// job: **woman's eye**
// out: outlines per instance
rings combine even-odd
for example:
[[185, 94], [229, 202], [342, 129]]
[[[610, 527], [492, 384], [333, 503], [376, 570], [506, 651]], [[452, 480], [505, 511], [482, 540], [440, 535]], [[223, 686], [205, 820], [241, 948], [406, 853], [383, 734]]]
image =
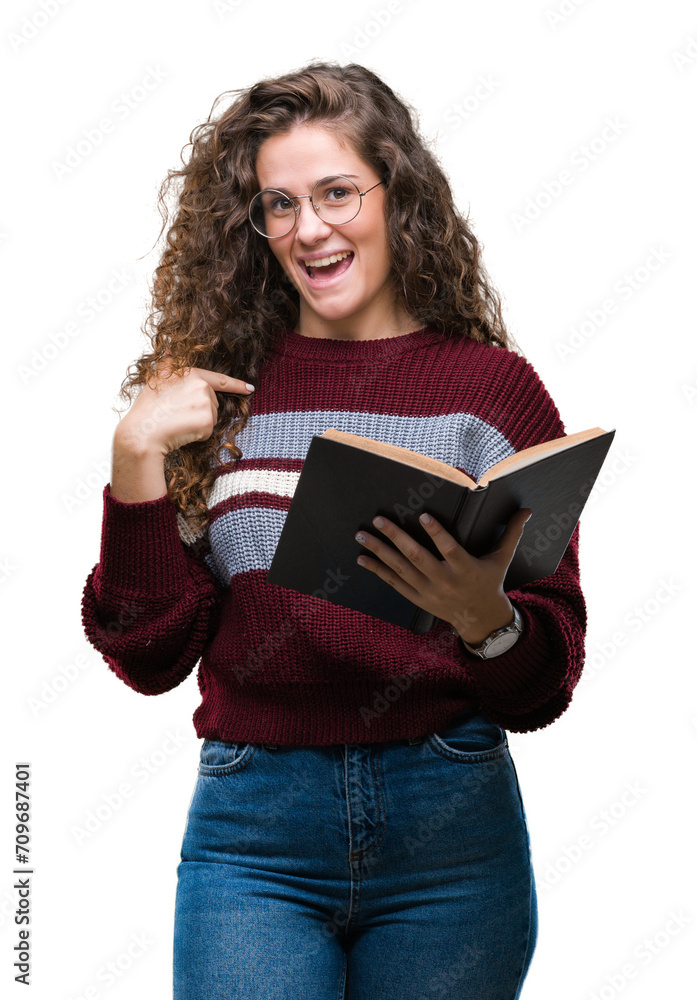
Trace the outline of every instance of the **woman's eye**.
[[341, 200], [345, 199], [348, 194], [348, 190], [344, 188], [331, 188], [327, 193], [326, 197], [330, 200]]
[[286, 198], [277, 198], [271, 202], [270, 206], [273, 211], [277, 211], [286, 212], [290, 210], [292, 206], [292, 204], [290, 200]]

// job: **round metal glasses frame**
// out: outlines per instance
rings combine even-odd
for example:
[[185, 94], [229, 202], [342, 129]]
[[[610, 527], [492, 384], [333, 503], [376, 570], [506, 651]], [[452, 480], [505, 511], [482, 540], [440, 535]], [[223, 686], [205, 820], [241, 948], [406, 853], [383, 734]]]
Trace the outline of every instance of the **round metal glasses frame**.
[[[363, 197], [368, 193], [385, 182], [381, 180], [361, 193], [354, 181], [344, 175], [329, 175], [318, 180], [313, 186], [312, 192], [308, 195], [289, 196], [284, 192], [277, 189], [264, 189], [256, 194], [249, 203], [248, 214], [249, 220], [255, 230], [267, 239], [274, 239], [283, 238], [291, 233], [297, 224], [300, 208], [298, 201], [303, 198], [309, 198], [313, 208], [320, 219], [330, 225], [344, 225], [354, 220], [361, 210]], [[346, 181], [357, 191], [360, 200], [356, 212], [351, 218], [340, 223], [333, 222], [323, 219], [313, 199], [316, 187], [328, 179]], [[269, 193], [279, 194], [284, 198], [291, 202], [293, 206], [295, 217], [292, 225], [287, 232], [278, 236], [270, 236], [258, 228], [255, 224], [252, 217], [252, 210], [255, 203], [260, 196]]]

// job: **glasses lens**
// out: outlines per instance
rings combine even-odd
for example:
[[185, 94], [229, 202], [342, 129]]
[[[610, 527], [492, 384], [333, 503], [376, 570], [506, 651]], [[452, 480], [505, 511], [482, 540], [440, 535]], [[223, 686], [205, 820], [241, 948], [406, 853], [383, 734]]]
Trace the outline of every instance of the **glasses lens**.
[[321, 179], [315, 186], [312, 199], [318, 214], [322, 220], [330, 224], [339, 225], [349, 222], [354, 218], [360, 209], [361, 198], [357, 186], [349, 179], [339, 174]]
[[251, 201], [249, 213], [252, 224], [262, 235], [272, 238], [282, 237], [291, 231], [295, 223], [295, 211], [292, 200], [286, 195], [279, 191], [267, 189], [258, 193]]

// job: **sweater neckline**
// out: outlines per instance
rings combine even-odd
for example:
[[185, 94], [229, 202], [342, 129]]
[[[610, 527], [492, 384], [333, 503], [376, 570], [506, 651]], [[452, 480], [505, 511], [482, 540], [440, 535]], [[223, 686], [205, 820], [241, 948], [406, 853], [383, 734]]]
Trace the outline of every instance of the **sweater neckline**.
[[431, 326], [427, 326], [403, 335], [356, 340], [310, 337], [299, 334], [287, 326], [278, 331], [276, 345], [276, 353], [298, 358], [306, 361], [345, 362], [390, 358], [443, 340], [442, 334]]

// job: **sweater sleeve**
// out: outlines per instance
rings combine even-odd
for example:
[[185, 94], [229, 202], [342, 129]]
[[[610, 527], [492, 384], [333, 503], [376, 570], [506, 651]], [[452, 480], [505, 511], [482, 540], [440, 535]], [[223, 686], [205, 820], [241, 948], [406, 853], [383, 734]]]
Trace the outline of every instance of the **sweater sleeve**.
[[103, 490], [103, 511], [100, 558], [87, 577], [82, 596], [82, 623], [86, 636], [116, 675], [137, 692], [148, 695], [159, 694], [174, 688], [189, 675], [217, 628], [225, 590], [191, 547], [185, 545], [179, 533], [176, 508], [166, 495], [151, 501], [127, 503], [112, 497], [108, 483]]
[[[523, 633], [511, 649], [487, 661], [468, 651], [459, 638], [457, 644], [468, 674], [475, 684], [481, 708], [494, 722], [511, 731], [524, 732], [543, 728], [557, 719], [569, 706], [584, 663], [587, 611], [580, 581], [579, 558], [579, 523], [554, 574], [506, 592], [509, 598], [518, 608], [523, 620]], [[506, 428], [516, 451], [563, 436], [566, 432], [557, 409], [532, 366], [520, 358], [519, 381], [515, 388], [515, 401], [505, 411], [515, 420]], [[519, 545], [526, 542], [524, 531]]]

